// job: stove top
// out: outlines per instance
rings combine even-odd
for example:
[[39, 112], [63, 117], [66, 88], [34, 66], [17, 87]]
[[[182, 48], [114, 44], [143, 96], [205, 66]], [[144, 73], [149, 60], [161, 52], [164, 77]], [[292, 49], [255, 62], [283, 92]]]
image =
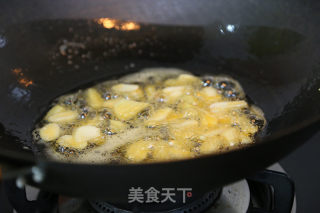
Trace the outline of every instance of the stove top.
[[[262, 212], [267, 213], [271, 212], [288, 213], [296, 213], [296, 203], [294, 198], [293, 206], [289, 198], [290, 196], [291, 181], [284, 180], [289, 177], [287, 177], [284, 170], [279, 164], [275, 164], [266, 170], [259, 173], [256, 176], [248, 178], [226, 186], [219, 190], [209, 192], [196, 200], [171, 210], [163, 211], [151, 211], [159, 213], [161, 212], [176, 213], [247, 213]], [[130, 211], [108, 203], [99, 201], [89, 201], [84, 199], [68, 198], [59, 196], [58, 206], [52, 206], [53, 212], [66, 213], [122, 213], [141, 212], [140, 210], [136, 209]], [[34, 203], [39, 194], [39, 190], [30, 186], [25, 186], [25, 195], [27, 200]], [[19, 208], [26, 212], [33, 212], [27, 210], [27, 208]], [[287, 204], [283, 201], [287, 199], [288, 200]], [[279, 188], [275, 182], [282, 187]], [[14, 210], [10, 212], [18, 212]], [[276, 201], [281, 199], [281, 202]]]

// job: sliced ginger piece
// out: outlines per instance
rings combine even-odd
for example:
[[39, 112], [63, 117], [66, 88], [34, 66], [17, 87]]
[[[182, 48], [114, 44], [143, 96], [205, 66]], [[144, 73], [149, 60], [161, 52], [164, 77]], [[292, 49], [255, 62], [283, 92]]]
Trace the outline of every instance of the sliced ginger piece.
[[86, 126], [82, 126], [75, 128], [72, 135], [73, 137], [73, 141], [74, 139], [75, 143], [80, 144], [85, 147], [85, 143], [86, 144], [89, 142], [97, 143], [99, 140], [101, 136], [100, 129], [94, 126], [88, 125], [84, 125]]
[[128, 125], [120, 121], [114, 120], [109, 120], [110, 124], [110, 128], [112, 132], [117, 133], [121, 132], [127, 129]]
[[234, 109], [239, 109], [248, 107], [248, 105], [245, 101], [241, 100], [242, 101], [233, 101], [217, 102], [210, 105], [210, 108], [211, 112], [217, 112], [226, 111]]
[[49, 119], [47, 118], [49, 117], [57, 113], [58, 113], [62, 112], [66, 110], [65, 108], [59, 105], [55, 105], [55, 106], [51, 108], [48, 112], [45, 117], [45, 119]]
[[141, 140], [142, 141], [138, 141], [131, 144], [127, 147], [125, 155], [127, 159], [128, 159], [134, 162], [139, 162], [145, 160], [151, 152], [151, 148], [153, 147], [153, 143], [154, 142]]
[[68, 123], [73, 121], [77, 119], [78, 117], [78, 113], [74, 111], [70, 110], [64, 110], [64, 111], [56, 113], [48, 117], [47, 119], [49, 122], [62, 123]]
[[93, 88], [89, 88], [86, 92], [86, 100], [89, 106], [90, 106], [96, 109], [101, 108], [103, 106], [104, 100], [101, 96], [99, 92], [95, 89]]
[[149, 103], [141, 102], [134, 101], [128, 100], [123, 99], [115, 103], [113, 110], [117, 118], [121, 120], [129, 120], [133, 118], [138, 115], [138, 113], [142, 112], [144, 110], [150, 105]]
[[41, 139], [45, 141], [52, 141], [58, 138], [60, 135], [61, 130], [59, 125], [55, 123], [50, 123], [41, 128], [39, 132]]
[[143, 92], [139, 86], [140, 85], [132, 84], [121, 84], [123, 83], [112, 86], [112, 91], [116, 93], [117, 94], [127, 97], [134, 100], [138, 100], [142, 99], [144, 95]]

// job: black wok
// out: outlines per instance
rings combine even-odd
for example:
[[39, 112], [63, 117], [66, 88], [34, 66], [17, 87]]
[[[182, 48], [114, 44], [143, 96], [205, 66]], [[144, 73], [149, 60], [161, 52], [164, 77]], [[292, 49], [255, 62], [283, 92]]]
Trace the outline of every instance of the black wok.
[[[14, 1], [3, 6], [1, 13], [0, 86], [0, 161], [7, 166], [5, 177], [24, 177], [28, 183], [46, 190], [68, 195], [102, 199], [126, 204], [129, 187], [190, 187], [197, 193], [207, 191], [247, 176], [275, 162], [302, 144], [319, 130], [320, 124], [320, 35], [317, 23], [319, 19], [317, 11], [299, 1], [268, 1], [256, 3], [249, 1], [210, 1], [205, 4], [186, 1], [175, 1], [168, 3], [160, 1], [155, 5], [148, 3], [111, 2], [67, 1], [22, 3]], [[144, 67], [175, 67], [188, 70], [197, 75], [208, 74], [227, 74], [239, 80], [251, 101], [260, 107], [265, 113], [268, 123], [264, 133], [253, 146], [219, 155], [210, 155], [195, 159], [164, 163], [129, 165], [107, 165], [71, 164], [51, 161], [41, 157], [41, 148], [32, 143], [31, 131], [56, 97], [79, 88], [83, 88], [97, 82], [138, 71]], [[135, 23], [139, 29], [131, 30], [122, 30], [113, 26], [110, 30], [104, 27], [95, 20], [100, 17], [119, 17], [123, 14], [122, 18], [154, 23], [150, 24]], [[171, 25], [160, 24], [169, 21]]]

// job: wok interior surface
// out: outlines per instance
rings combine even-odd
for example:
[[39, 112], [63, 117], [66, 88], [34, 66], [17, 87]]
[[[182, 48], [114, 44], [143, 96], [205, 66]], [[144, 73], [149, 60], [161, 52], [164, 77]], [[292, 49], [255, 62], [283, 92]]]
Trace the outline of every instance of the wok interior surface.
[[[31, 133], [35, 125], [48, 109], [52, 101], [60, 95], [126, 74], [136, 72], [144, 68], [155, 67], [171, 67], [184, 69], [198, 75], [209, 74], [213, 75], [222, 74], [228, 75], [238, 80], [243, 87], [249, 99], [263, 110], [268, 124], [265, 130], [265, 136], [273, 139], [267, 142], [260, 141], [247, 149], [214, 156], [208, 156], [193, 160], [145, 165], [78, 165], [41, 161], [47, 177], [44, 182], [32, 184], [51, 190], [74, 195], [78, 195], [84, 192], [91, 196], [104, 196], [118, 201], [126, 196], [128, 188], [139, 185], [164, 186], [190, 186], [201, 189], [213, 188], [242, 177], [277, 160], [297, 146], [314, 132], [310, 130], [306, 135], [298, 134], [299, 128], [319, 119], [320, 85], [319, 49], [316, 34], [301, 34], [291, 29], [262, 26], [228, 25], [217, 22], [207, 26], [200, 27], [152, 25], [133, 22], [131, 27], [123, 27], [130, 23], [111, 19], [77, 20], [46, 20], [8, 26], [5, 30], [6, 45], [0, 49], [1, 90], [0, 121], [0, 154], [6, 159], [21, 165], [34, 162], [34, 155], [38, 156], [37, 161], [41, 160], [41, 147], [33, 145]], [[97, 192], [102, 188], [110, 188], [110, 192]], [[75, 180], [74, 177], [84, 174], [83, 178]], [[77, 185], [83, 185], [80, 190], [73, 188]], [[63, 180], [65, 187], [56, 183]], [[283, 139], [278, 135], [291, 135]], [[121, 189], [115, 189], [118, 184], [122, 184]], [[160, 174], [162, 178], [154, 178]], [[104, 177], [109, 177], [107, 182]], [[118, 190], [118, 194], [113, 193]]]

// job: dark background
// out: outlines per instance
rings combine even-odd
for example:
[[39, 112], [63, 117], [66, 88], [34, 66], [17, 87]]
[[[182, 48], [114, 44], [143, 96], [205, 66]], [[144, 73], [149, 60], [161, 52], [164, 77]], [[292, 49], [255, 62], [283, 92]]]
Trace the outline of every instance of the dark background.
[[[242, 24], [282, 26], [288, 27], [293, 26], [301, 31], [308, 28], [320, 27], [320, 1], [314, 0], [279, 0], [249, 1], [224, 0], [206, 1], [174, 0], [170, 1], [162, 0], [153, 1], [115, 0], [97, 0], [93, 1], [87, 0], [60, 0], [52, 1], [46, 0], [14, 1], [0, 0], [0, 34], [7, 25], [14, 23], [25, 22], [32, 20], [64, 18], [88, 18], [107, 17], [155, 23], [168, 24], [197, 25], [204, 25], [222, 19], [226, 22]], [[281, 163], [285, 169], [295, 181], [296, 185], [298, 209], [298, 213], [319, 213], [320, 169], [319, 165], [320, 157], [320, 133], [319, 133], [307, 143], [281, 161]], [[0, 213], [6, 212], [3, 197], [0, 197]]]
[[296, 186], [297, 202], [297, 213], [318, 213], [320, 210], [319, 203], [320, 199], [319, 195], [320, 185], [320, 169], [319, 165], [320, 159], [320, 132], [308, 142], [285, 158], [280, 162], [281, 164], [295, 182]]

